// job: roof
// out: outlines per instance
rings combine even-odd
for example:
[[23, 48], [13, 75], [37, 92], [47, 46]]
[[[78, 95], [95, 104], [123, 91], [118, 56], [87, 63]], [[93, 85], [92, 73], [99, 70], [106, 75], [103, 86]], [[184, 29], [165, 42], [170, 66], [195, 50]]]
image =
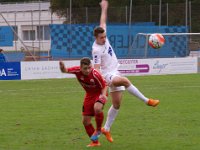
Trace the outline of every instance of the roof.
[[11, 12], [26, 11], [30, 11], [49, 10], [50, 4], [50, 2], [33, 2], [29, 3], [20, 3], [0, 4], [0, 12]]

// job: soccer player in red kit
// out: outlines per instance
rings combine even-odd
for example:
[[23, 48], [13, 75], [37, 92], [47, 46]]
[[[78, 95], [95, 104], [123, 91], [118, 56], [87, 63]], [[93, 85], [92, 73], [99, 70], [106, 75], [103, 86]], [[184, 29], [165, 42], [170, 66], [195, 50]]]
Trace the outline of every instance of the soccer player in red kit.
[[[99, 143], [98, 139], [101, 133], [101, 129], [104, 117], [103, 111], [103, 107], [107, 99], [106, 93], [107, 89], [105, 82], [103, 78], [98, 71], [95, 70], [92, 66], [91, 62], [89, 58], [82, 58], [80, 61], [80, 66], [69, 67], [65, 67], [64, 63], [60, 60], [60, 68], [61, 72], [66, 73], [70, 73], [75, 74], [77, 79], [82, 86], [86, 92], [83, 104], [82, 116], [82, 121], [85, 128], [86, 132], [92, 141], [87, 147], [101, 146], [100, 145], [100, 141]], [[94, 115], [96, 123], [96, 131], [94, 128], [92, 124], [91, 123], [91, 119]]]

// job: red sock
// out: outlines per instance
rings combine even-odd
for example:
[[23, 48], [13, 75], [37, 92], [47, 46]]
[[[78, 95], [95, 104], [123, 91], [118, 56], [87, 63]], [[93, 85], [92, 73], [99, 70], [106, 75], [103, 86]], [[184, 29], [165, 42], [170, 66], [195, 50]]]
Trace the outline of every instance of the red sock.
[[95, 114], [95, 118], [97, 130], [100, 131], [101, 131], [102, 123], [103, 123], [104, 115], [102, 111], [101, 113]]
[[95, 130], [92, 124], [88, 124], [90, 125], [84, 126], [87, 134], [88, 134], [89, 137], [91, 137]]

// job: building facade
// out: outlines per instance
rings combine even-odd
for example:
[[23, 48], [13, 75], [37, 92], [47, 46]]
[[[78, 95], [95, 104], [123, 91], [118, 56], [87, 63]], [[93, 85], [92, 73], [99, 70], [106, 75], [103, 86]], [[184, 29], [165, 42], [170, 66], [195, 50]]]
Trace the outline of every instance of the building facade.
[[65, 20], [65, 18], [60, 17], [55, 14], [52, 14], [50, 10], [50, 2], [33, 2], [29, 3], [18, 3], [0, 4], [0, 26], [8, 26], [12, 27], [14, 36], [13, 45], [12, 47], [0, 47], [3, 49], [7, 51], [19, 51], [25, 47], [25, 46], [29, 48], [30, 50], [34, 49], [44, 51], [49, 51], [51, 42], [50, 35], [50, 31], [49, 24], [62, 24]]

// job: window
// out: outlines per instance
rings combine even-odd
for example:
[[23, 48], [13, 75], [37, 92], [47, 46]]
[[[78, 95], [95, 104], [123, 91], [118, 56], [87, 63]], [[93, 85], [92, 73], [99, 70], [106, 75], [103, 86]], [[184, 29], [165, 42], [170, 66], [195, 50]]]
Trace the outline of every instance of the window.
[[23, 36], [23, 40], [29, 41], [30, 40], [35, 40], [35, 30], [23, 30], [22, 32]]
[[50, 40], [50, 29], [48, 25], [35, 26], [25, 25], [23, 26], [22, 27], [22, 36], [23, 40], [27, 41], [31, 41], [35, 40], [39, 41], [39, 40], [43, 41], [44, 40]]
[[50, 40], [50, 29], [48, 25], [43, 25], [45, 26], [37, 26], [37, 39], [40, 40]]

